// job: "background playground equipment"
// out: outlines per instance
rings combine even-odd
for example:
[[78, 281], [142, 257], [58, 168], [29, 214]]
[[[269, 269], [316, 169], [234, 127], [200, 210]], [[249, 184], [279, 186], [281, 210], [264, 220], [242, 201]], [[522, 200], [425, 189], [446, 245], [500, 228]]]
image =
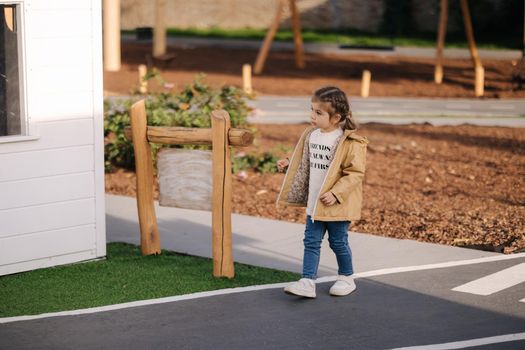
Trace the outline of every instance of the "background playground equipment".
[[371, 80], [371, 72], [368, 70], [363, 70], [362, 76], [361, 91], [361, 97], [365, 98], [369, 97], [370, 86]]
[[153, 200], [153, 163], [151, 150], [149, 142], [171, 145], [212, 145], [212, 220], [212, 242], [213, 276], [234, 278], [234, 270], [232, 250], [231, 215], [231, 163], [230, 146], [249, 146], [253, 141], [253, 135], [249, 130], [230, 128], [230, 118], [228, 112], [221, 110], [214, 110], [211, 114], [212, 128], [151, 127], [147, 125], [147, 119], [144, 99], [132, 104], [130, 111], [131, 121], [131, 135], [134, 147], [137, 182], [137, 203], [141, 236], [141, 250], [143, 255], [160, 254], [160, 240]]
[[139, 83], [139, 92], [142, 94], [146, 94], [148, 91], [148, 83], [146, 77], [147, 73], [147, 69], [146, 65], [142, 64], [141, 63], [138, 67]]
[[247, 95], [252, 94], [253, 90], [252, 85], [252, 69], [250, 64], [244, 64], [242, 67], [243, 89], [244, 91]]
[[[267, 33], [257, 56], [254, 67], [254, 73], [258, 74], [262, 73], [267, 56], [271, 45], [277, 31], [278, 30], [285, 4], [285, 0], [277, 0], [277, 4], [274, 22], [271, 25]], [[295, 58], [297, 67], [301, 69], [305, 67], [304, 56], [304, 48], [301, 34], [300, 15], [295, 0], [288, 0], [292, 19], [293, 34], [294, 38]]]
[[[484, 69], [478, 54], [477, 48], [473, 34], [472, 23], [467, 0], [459, 0], [460, 2], [464, 25], [475, 73], [475, 95], [479, 97], [484, 95]], [[436, 58], [436, 62], [434, 79], [437, 84], [441, 84], [443, 77], [443, 67], [442, 63], [443, 59], [443, 53], [448, 17], [448, 0], [440, 0], [440, 15], [438, 27]]]

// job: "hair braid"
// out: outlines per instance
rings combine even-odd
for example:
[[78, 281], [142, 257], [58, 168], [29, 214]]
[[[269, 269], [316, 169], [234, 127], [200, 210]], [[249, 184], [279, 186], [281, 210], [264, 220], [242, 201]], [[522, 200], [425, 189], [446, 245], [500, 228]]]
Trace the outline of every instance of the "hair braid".
[[331, 110], [330, 117], [331, 117], [337, 114], [340, 115], [341, 119], [342, 128], [349, 130], [357, 130], [357, 123], [353, 118], [348, 99], [345, 93], [340, 89], [334, 86], [328, 86], [326, 87], [322, 87], [315, 91], [312, 100], [316, 100], [320, 102], [326, 102], [330, 104]]

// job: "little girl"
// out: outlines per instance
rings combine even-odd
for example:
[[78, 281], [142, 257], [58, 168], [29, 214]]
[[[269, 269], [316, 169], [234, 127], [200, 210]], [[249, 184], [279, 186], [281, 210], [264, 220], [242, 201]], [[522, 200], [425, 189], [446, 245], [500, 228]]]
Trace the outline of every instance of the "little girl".
[[350, 222], [360, 218], [362, 195], [362, 185], [365, 169], [367, 139], [356, 134], [356, 124], [352, 117], [347, 97], [343, 91], [336, 87], [330, 86], [317, 89], [311, 99], [311, 126], [304, 132], [295, 148], [291, 160], [282, 159], [277, 162], [278, 170], [283, 171], [288, 168], [277, 203], [289, 206], [306, 207], [306, 224], [304, 238], [304, 254], [302, 278], [283, 289], [287, 293], [312, 298], [316, 298], [315, 281], [319, 262], [321, 242], [327, 230], [330, 247], [336, 255], [338, 266], [338, 275], [336, 283], [330, 288], [330, 295], [341, 296], [347, 295], [356, 289], [353, 277], [352, 255], [348, 242], [348, 230]]

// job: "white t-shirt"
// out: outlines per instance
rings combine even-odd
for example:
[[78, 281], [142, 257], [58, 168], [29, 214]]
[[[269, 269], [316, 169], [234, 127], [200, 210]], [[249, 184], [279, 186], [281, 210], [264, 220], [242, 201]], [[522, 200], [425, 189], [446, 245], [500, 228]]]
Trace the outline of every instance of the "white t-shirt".
[[335, 143], [338, 137], [343, 134], [343, 130], [339, 128], [330, 132], [321, 132], [319, 128], [315, 130], [310, 134], [309, 141], [310, 164], [309, 187], [309, 193], [307, 207], [306, 211], [308, 215], [312, 215], [316, 200], [318, 197], [323, 182], [331, 161], [330, 156], [333, 147], [337, 146]]

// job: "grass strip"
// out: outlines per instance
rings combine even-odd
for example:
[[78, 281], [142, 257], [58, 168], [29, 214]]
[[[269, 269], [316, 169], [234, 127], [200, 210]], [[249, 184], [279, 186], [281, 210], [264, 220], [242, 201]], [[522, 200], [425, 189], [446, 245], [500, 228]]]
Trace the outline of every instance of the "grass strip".
[[[437, 35], [433, 33], [415, 33], [411, 35], [390, 35], [382, 33], [370, 33], [352, 29], [347, 29], [336, 31], [302, 29], [302, 35], [304, 42], [327, 43], [337, 43], [343, 45], [370, 46], [427, 47], [435, 48]], [[196, 28], [181, 29], [177, 28], [169, 28], [167, 32], [169, 36], [234, 39], [251, 39], [262, 40], [266, 34], [266, 30], [249, 28], [239, 29], [227, 29], [215, 27], [206, 29]], [[490, 49], [521, 49], [522, 42], [520, 35], [510, 36], [500, 36], [487, 32], [476, 33], [476, 41], [479, 48]], [[461, 33], [447, 33], [445, 48], [469, 48], [465, 35]], [[280, 29], [276, 34], [275, 41], [293, 41], [293, 31], [286, 29]], [[126, 30], [122, 33], [134, 34], [136, 30]]]
[[291, 281], [300, 278], [298, 274], [236, 263], [235, 267], [236, 275], [234, 279], [216, 278], [212, 276], [212, 263], [210, 259], [178, 254], [174, 252], [163, 250], [161, 255], [142, 257], [138, 246], [122, 243], [109, 243], [107, 247], [107, 259], [98, 261], [53, 267], [0, 277], [0, 317], [28, 315], [79, 309], [156, 298], [220, 289]]

